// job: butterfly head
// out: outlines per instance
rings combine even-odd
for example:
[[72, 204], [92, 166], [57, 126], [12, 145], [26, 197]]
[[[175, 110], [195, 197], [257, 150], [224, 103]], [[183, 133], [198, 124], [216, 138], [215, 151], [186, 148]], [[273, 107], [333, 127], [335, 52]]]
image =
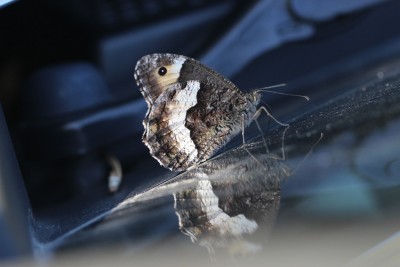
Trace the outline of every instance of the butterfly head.
[[256, 90], [254, 90], [250, 92], [247, 95], [247, 101], [255, 106], [257, 106], [261, 100], [261, 93], [258, 91]]
[[153, 103], [155, 99], [171, 85], [178, 82], [178, 79], [183, 65], [186, 60], [186, 57], [172, 54], [150, 54], [152, 55], [147, 55], [141, 58], [138, 62], [135, 69], [135, 80], [147, 102], [151, 104]]

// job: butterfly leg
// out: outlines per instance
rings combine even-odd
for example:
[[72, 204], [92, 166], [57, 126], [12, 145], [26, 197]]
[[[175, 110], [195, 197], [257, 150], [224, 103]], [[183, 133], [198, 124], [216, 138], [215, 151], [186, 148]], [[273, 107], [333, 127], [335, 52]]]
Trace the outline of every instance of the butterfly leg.
[[[285, 154], [284, 143], [286, 133], [289, 128], [289, 124], [283, 123], [278, 120], [263, 106], [262, 106], [254, 113], [253, 118], [253, 120], [255, 120], [257, 125], [261, 132], [261, 129], [257, 121], [258, 118], [261, 114], [261, 112], [264, 112], [272, 119], [278, 124], [286, 128], [285, 129], [283, 132], [282, 137], [281, 153], [281, 156], [275, 156], [271, 155], [271, 159], [272, 158], [279, 160], [285, 160], [286, 156]], [[266, 144], [266, 142], [264, 136], [262, 134], [264, 143]], [[268, 152], [268, 146], [267, 149], [267, 154]]]
[[241, 127], [242, 125], [242, 137], [243, 147], [244, 149], [256, 162], [262, 166], [264, 165], [248, 150], [246, 146], [244, 131], [245, 131], [245, 123], [244, 125], [245, 119], [244, 114], [242, 114]]
[[284, 127], [288, 127], [289, 125], [290, 124], [283, 123], [277, 120], [264, 106], [262, 106], [258, 109], [257, 109], [253, 116], [253, 120], [258, 118], [261, 114], [262, 111], [263, 113], [263, 111], [271, 118], [277, 123], [282, 126]]
[[[258, 129], [261, 134], [264, 145], [266, 150], [266, 154], [269, 154], [269, 151], [267, 143], [261, 127], [258, 121], [258, 118], [255, 118], [254, 120]], [[267, 128], [268, 130], [268, 127]]]
[[297, 172], [297, 171], [304, 163], [307, 159], [312, 153], [315, 148], [320, 142], [323, 139], [324, 135], [321, 131], [319, 139], [313, 144], [307, 153], [303, 158], [297, 165], [293, 170], [293, 174]]

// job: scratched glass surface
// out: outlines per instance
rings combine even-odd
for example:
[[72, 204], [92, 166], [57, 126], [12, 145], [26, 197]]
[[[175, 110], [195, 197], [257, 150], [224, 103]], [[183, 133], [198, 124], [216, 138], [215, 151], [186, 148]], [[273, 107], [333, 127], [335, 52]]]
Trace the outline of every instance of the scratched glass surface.
[[[247, 142], [224, 152], [195, 168], [171, 178], [162, 179], [139, 192], [135, 191], [126, 199], [115, 207], [97, 222], [70, 236], [61, 248], [69, 255], [78, 247], [103, 244], [101, 251], [113, 258], [124, 256], [126, 261], [154, 263], [161, 259], [168, 263], [200, 265], [223, 260], [258, 263], [267, 261], [273, 266], [283, 266], [298, 262], [315, 266], [322, 262], [327, 266], [338, 266], [346, 263], [350, 266], [368, 266], [360, 258], [370, 255], [366, 252], [390, 236], [398, 241], [400, 196], [400, 66], [395, 64], [389, 67], [372, 71], [355, 80], [348, 80], [339, 84], [331, 84], [339, 90], [336, 95], [310, 106], [309, 110], [291, 117], [289, 128], [262, 124], [271, 129], [262, 136], [257, 128], [246, 129]], [[155, 252], [163, 258], [151, 259]], [[282, 149], [287, 157], [282, 160]]]

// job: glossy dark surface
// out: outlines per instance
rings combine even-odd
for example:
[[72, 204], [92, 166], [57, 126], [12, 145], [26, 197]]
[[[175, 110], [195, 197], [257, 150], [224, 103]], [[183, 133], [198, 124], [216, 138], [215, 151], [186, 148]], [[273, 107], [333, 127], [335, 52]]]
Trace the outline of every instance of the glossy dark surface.
[[[400, 244], [398, 223], [400, 170], [399, 152], [400, 44], [398, 1], [338, 1], [317, 6], [312, 0], [247, 2], [231, 1], [58, 1], [43, 1], [34, 5], [27, 1], [18, 0], [0, 8], [0, 25], [13, 25], [1, 28], [0, 97], [6, 120], [1, 122], [2, 138], [0, 178], [0, 244], [11, 244], [0, 255], [4, 258], [19, 258], [23, 255], [35, 255], [30, 260], [50, 259], [52, 265], [98, 263], [109, 265], [159, 264], [170, 265], [255, 264], [277, 266], [299, 265], [306, 266], [379, 266], [383, 263], [397, 263]], [[195, 169], [179, 174], [163, 169], [149, 154], [141, 140], [146, 105], [133, 81], [133, 68], [143, 54], [165, 52], [182, 54], [201, 60], [223, 74], [244, 90], [283, 83], [288, 85], [279, 91], [307, 95], [311, 100], [265, 93], [262, 101], [279, 120], [291, 124], [287, 131], [263, 115], [259, 120], [261, 131], [253, 124], [245, 130], [245, 147], [240, 136], [231, 141], [217, 156]], [[110, 167], [105, 159], [110, 153], [120, 160], [124, 174], [120, 190], [113, 195], [108, 192], [107, 183]], [[283, 149], [287, 158], [281, 159]]]
[[[373, 246], [373, 240], [386, 237], [396, 233], [400, 200], [399, 160], [400, 98], [400, 65], [392, 64], [389, 69], [372, 71], [356, 79], [341, 83], [339, 89], [348, 88], [345, 92], [292, 119], [289, 128], [284, 135], [284, 127], [279, 127], [267, 132], [264, 141], [260, 136], [248, 143], [223, 153], [192, 170], [132, 195], [118, 205], [100, 222], [71, 237], [66, 243], [68, 248], [89, 243], [104, 243], [108, 240], [121, 249], [120, 242], [125, 242], [149, 254], [155, 247], [168, 251], [167, 243], [184, 234], [195, 244], [200, 246], [188, 250], [208, 251], [210, 258], [222, 260], [231, 257], [248, 257], [257, 262], [262, 259], [281, 246], [290, 253], [301, 250], [314, 249], [327, 254], [326, 249], [332, 246], [328, 258], [332, 261], [327, 266], [346, 262], [361, 254], [366, 245]], [[292, 244], [304, 238], [304, 247], [295, 249]], [[177, 252], [168, 252], [172, 258], [176, 255], [188, 261], [189, 259]], [[281, 159], [282, 138], [287, 159]], [[330, 240], [321, 241], [318, 237], [318, 231], [323, 231], [322, 237]], [[305, 263], [311, 260], [310, 255], [303, 255]], [[319, 242], [318, 248], [311, 242], [315, 237]], [[154, 228], [151, 232], [144, 231], [150, 225]], [[143, 239], [151, 242], [143, 248]], [[271, 149], [266, 151], [265, 139]], [[334, 242], [344, 242], [342, 248]], [[187, 243], [179, 238], [179, 245]], [[357, 226], [361, 228], [356, 231], [350, 229]], [[273, 262], [280, 261], [276, 258], [269, 258]], [[289, 236], [281, 229], [289, 230]], [[281, 239], [289, 243], [284, 246]], [[290, 262], [289, 258], [281, 262]]]

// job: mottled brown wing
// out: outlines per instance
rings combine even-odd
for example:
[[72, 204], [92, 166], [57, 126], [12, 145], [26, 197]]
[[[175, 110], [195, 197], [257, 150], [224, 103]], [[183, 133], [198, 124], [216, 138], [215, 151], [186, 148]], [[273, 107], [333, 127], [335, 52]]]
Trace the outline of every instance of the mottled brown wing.
[[181, 74], [177, 81], [183, 81], [182, 77], [199, 80], [201, 87], [197, 95], [197, 104], [187, 111], [187, 115], [186, 126], [192, 133], [191, 137], [198, 150], [198, 161], [202, 162], [208, 159], [235, 136], [241, 132], [244, 125], [245, 127], [251, 122], [259, 101], [259, 94], [242, 92], [231, 82], [208, 67], [192, 59], [187, 59], [181, 69]]
[[[147, 55], [141, 58], [137, 63], [134, 74], [136, 82], [140, 90], [149, 106], [153, 104], [156, 99], [166, 90], [172, 85], [178, 83], [178, 80], [180, 73], [181, 68], [186, 59], [186, 57], [170, 54], [153, 54], [151, 55]], [[164, 75], [159, 74], [160, 68], [165, 68], [166, 72]]]
[[208, 67], [193, 59], [183, 56], [171, 54], [153, 54], [142, 57], [138, 62], [135, 71], [135, 79], [148, 105], [148, 110], [144, 122], [145, 131], [143, 137], [144, 143], [149, 147], [151, 155], [155, 158], [164, 166], [172, 170], [184, 170], [208, 159], [221, 147], [239, 133], [242, 128], [242, 121], [246, 126], [250, 123], [259, 100], [258, 95], [244, 93], [228, 80]]
[[198, 151], [190, 136], [191, 132], [185, 127], [187, 111], [197, 103], [197, 93], [200, 88], [198, 81], [189, 81], [185, 84], [176, 83], [161, 93], [149, 110], [143, 123], [145, 130], [143, 137], [143, 141], [150, 150], [151, 155], [159, 161], [161, 165], [172, 170], [185, 170], [192, 165], [196, 164], [197, 160]]

